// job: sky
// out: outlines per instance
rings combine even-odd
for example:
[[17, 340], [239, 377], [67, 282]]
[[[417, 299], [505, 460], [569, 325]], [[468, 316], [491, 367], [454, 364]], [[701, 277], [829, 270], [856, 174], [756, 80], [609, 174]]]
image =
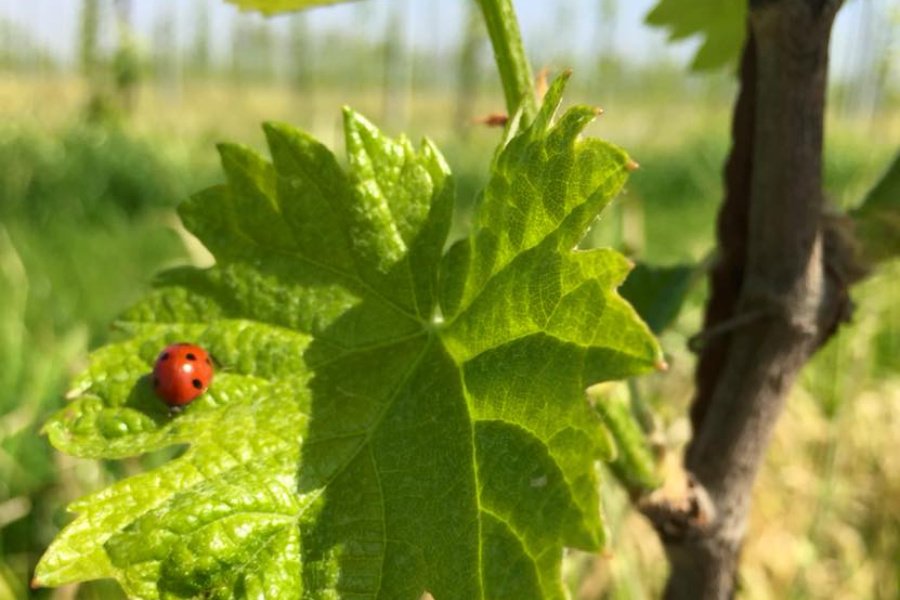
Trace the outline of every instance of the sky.
[[[680, 63], [688, 62], [696, 45], [694, 39], [667, 45], [664, 32], [645, 26], [642, 20], [657, 0], [620, 0], [614, 3], [618, 12], [615, 28], [604, 28], [602, 37], [598, 34], [600, 0], [515, 0], [526, 45], [537, 65], [560, 53], [588, 56], [597, 55], [600, 50], [611, 46], [622, 56], [636, 62], [648, 62], [664, 57]], [[319, 31], [355, 29], [362, 36], [381, 38], [393, 13], [405, 14], [407, 42], [416, 48], [437, 53], [450, 52], [457, 43], [464, 25], [469, 0], [370, 0], [314, 9], [308, 12], [310, 24]], [[834, 74], [853, 70], [862, 56], [869, 57], [865, 46], [872, 43], [873, 31], [887, 32], [894, 37], [890, 52], [899, 55], [897, 33], [900, 14], [900, 0], [848, 0], [836, 23], [832, 49]], [[81, 0], [0, 0], [0, 18], [9, 20], [28, 33], [63, 62], [73, 61]], [[221, 0], [132, 0], [132, 21], [139, 33], [148, 39], [164, 11], [176, 11], [176, 38], [185, 43], [190, 39], [195, 16], [203, 6], [209, 11], [212, 25], [214, 52], [221, 56], [226, 54], [231, 23], [238, 13], [237, 9]], [[274, 17], [271, 24], [277, 29], [287, 27], [288, 17]], [[883, 24], [886, 18], [893, 18], [893, 27]], [[568, 31], [567, 36], [555, 35], [556, 31]]]

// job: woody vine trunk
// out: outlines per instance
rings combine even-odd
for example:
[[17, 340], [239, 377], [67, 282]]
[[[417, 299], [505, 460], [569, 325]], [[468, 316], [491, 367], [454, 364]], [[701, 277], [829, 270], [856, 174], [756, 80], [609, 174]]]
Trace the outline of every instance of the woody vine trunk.
[[847, 281], [833, 266], [846, 250], [832, 241], [823, 212], [822, 147], [829, 36], [840, 1], [814, 0], [751, 0], [740, 77], [740, 90], [734, 113], [731, 153], [725, 170], [726, 194], [718, 221], [718, 260], [710, 276], [711, 291], [703, 331], [698, 337], [700, 358], [696, 375], [697, 393], [690, 413], [694, 432], [684, 463], [695, 482], [679, 511], [650, 505], [643, 507], [662, 538], [672, 570], [664, 595], [669, 599], [726, 598], [734, 596], [740, 551], [745, 532], [752, 488], [774, 426], [797, 373], [848, 314]]

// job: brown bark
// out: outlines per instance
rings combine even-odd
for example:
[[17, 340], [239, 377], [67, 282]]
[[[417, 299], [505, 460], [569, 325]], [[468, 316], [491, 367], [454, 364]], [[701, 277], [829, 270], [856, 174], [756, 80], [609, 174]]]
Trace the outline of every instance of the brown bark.
[[[732, 148], [725, 167], [725, 199], [719, 213], [717, 227], [717, 259], [710, 273], [710, 297], [707, 303], [704, 326], [706, 332], [714, 331], [733, 318], [744, 275], [749, 215], [756, 91], [756, 60], [755, 43], [752, 29], [748, 28], [740, 69], [740, 88], [733, 115], [732, 126]], [[697, 389], [690, 415], [693, 432], [700, 431], [716, 384], [717, 375], [723, 367], [730, 340], [730, 333], [726, 330], [719, 334], [700, 338], [696, 383]]]
[[745, 531], [752, 487], [771, 434], [793, 381], [810, 356], [832, 333], [847, 311], [846, 281], [834, 277], [829, 265], [841, 248], [825, 243], [824, 198], [822, 188], [822, 143], [829, 40], [832, 20], [841, 2], [817, 0], [752, 0], [748, 20], [749, 33], [742, 61], [740, 94], [734, 112], [732, 149], [726, 168], [726, 194], [718, 224], [719, 261], [711, 274], [711, 288], [697, 373], [697, 392], [690, 416], [695, 430], [684, 464], [697, 483], [689, 492], [688, 513], [673, 515], [644, 507], [662, 537], [672, 569], [665, 596], [672, 599], [727, 598], [734, 596], [740, 551]]

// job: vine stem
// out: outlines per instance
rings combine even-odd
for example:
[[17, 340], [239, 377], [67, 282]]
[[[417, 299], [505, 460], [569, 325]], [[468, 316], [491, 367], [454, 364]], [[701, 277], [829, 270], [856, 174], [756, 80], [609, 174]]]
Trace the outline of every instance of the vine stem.
[[477, 0], [482, 12], [490, 38], [504, 93], [508, 112], [511, 117], [521, 108], [523, 124], [529, 124], [537, 113], [537, 103], [532, 80], [532, 72], [523, 45], [516, 15], [511, 0]]

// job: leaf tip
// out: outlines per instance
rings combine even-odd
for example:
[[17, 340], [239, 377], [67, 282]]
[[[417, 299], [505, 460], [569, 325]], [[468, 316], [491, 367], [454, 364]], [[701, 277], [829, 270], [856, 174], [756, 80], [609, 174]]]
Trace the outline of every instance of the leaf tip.
[[628, 158], [625, 164], [625, 168], [630, 172], [633, 172], [640, 168], [640, 164], [634, 160], [630, 158]]
[[595, 117], [597, 117], [601, 116], [605, 112], [603, 108], [599, 106], [595, 106], [594, 105], [593, 110]]
[[374, 142], [380, 145], [389, 144], [391, 143], [381, 132], [375, 125], [358, 112], [346, 105], [342, 107], [342, 118], [345, 136], [345, 141], [348, 152], [352, 155], [356, 152], [363, 151], [367, 145]]
[[226, 142], [219, 142], [214, 145], [220, 157], [220, 161], [227, 174], [228, 170], [239, 164], [242, 152], [246, 154], [248, 149], [238, 144]]
[[358, 112], [347, 105], [343, 105], [341, 110], [344, 126], [347, 131], [356, 130], [364, 128], [372, 130], [375, 129], [374, 125], [367, 120]]
[[273, 140], [278, 137], [279, 132], [277, 123], [272, 121], [264, 121], [261, 126], [265, 137], [271, 147]]
[[660, 372], [666, 372], [669, 368], [669, 364], [663, 357], [659, 357], [654, 364], [655, 369]]
[[272, 141], [276, 139], [286, 137], [294, 129], [288, 124], [276, 121], [266, 121], [262, 123], [262, 128], [265, 135], [271, 146]]
[[534, 121], [531, 126], [532, 131], [542, 134], [550, 128], [552, 120], [558, 109], [562, 101], [563, 93], [572, 74], [572, 69], [566, 69], [554, 79], [543, 98], [543, 102]]

